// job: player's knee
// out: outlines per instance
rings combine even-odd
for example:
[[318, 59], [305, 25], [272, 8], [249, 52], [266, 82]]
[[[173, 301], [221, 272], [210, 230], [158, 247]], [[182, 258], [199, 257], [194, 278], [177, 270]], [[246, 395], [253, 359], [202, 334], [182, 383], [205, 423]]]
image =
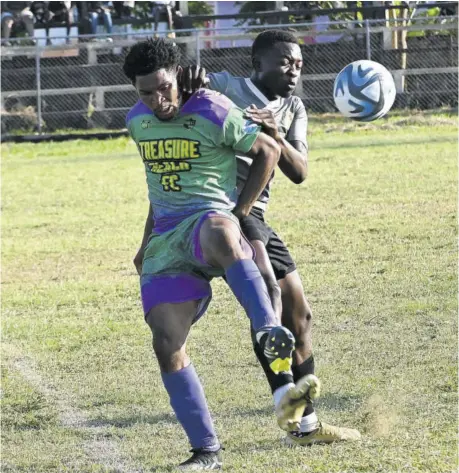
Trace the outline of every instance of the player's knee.
[[303, 334], [309, 335], [307, 334], [309, 334], [311, 330], [312, 320], [312, 312], [311, 310], [307, 305], [302, 311], [297, 314], [297, 319], [296, 323], [299, 327], [299, 331]]
[[179, 350], [184, 343], [184, 340], [177, 334], [170, 330], [165, 329], [162, 327], [152, 327], [153, 343], [153, 347], [155, 351], [160, 351], [163, 353], [173, 353]]
[[153, 349], [162, 372], [169, 372], [176, 371], [183, 368], [185, 365], [186, 356], [184, 346], [176, 337], [165, 335], [160, 331], [155, 332], [157, 333], [153, 333]]
[[236, 225], [226, 218], [217, 219], [213, 218], [207, 220], [201, 229], [200, 234], [200, 240], [201, 246], [205, 260], [210, 264], [225, 267], [233, 261], [244, 258], [244, 252], [240, 243], [240, 232]]
[[287, 314], [283, 313], [282, 321], [284, 325], [291, 330], [295, 337], [298, 342], [301, 343], [301, 340], [305, 340], [310, 336], [312, 325], [312, 312], [308, 305], [301, 310], [298, 310], [288, 314], [288, 317], [286, 317]]
[[186, 367], [189, 363], [189, 359], [183, 349], [172, 353], [168, 351], [165, 352], [161, 351], [155, 352], [156, 357], [161, 371], [163, 373], [169, 373], [178, 371]]
[[237, 228], [233, 222], [226, 218], [208, 218], [201, 228], [200, 236], [210, 248], [215, 247], [219, 249], [223, 247], [233, 246], [233, 244], [238, 242]]
[[309, 327], [312, 322], [312, 312], [309, 306], [307, 304], [305, 308], [304, 307], [302, 318], [304, 319], [304, 323]]
[[310, 356], [312, 353], [312, 342], [311, 338], [312, 318], [312, 313], [309, 307], [301, 312], [296, 313], [294, 318], [293, 325], [291, 330], [295, 337], [296, 343], [296, 350], [301, 353], [305, 356]]
[[163, 319], [155, 317], [151, 311], [146, 317], [146, 321], [151, 330], [153, 338], [153, 348], [155, 353], [158, 358], [167, 358], [178, 351], [184, 345], [186, 337], [175, 331], [170, 327], [163, 324]]

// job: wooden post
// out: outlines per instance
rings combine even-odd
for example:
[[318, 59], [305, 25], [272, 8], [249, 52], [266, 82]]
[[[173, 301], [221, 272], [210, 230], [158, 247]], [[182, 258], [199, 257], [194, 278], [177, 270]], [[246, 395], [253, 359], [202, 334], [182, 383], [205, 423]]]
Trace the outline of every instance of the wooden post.
[[188, 16], [189, 14], [188, 2], [186, 1], [180, 1], [179, 4], [179, 11], [181, 12], [182, 16]]
[[384, 13], [385, 13], [385, 28], [383, 34], [383, 46], [384, 50], [388, 50], [392, 49], [392, 43], [391, 24], [390, 20], [391, 18], [391, 14], [389, 9], [386, 9]]
[[[397, 17], [397, 12], [395, 9], [391, 9], [390, 12], [390, 16], [392, 20], [391, 27], [396, 27], [398, 26]], [[392, 31], [392, 48], [394, 49], [398, 49], [398, 31]]]
[[105, 108], [104, 91], [105, 90], [101, 88], [97, 88], [95, 94], [95, 107], [97, 111], [103, 111]]

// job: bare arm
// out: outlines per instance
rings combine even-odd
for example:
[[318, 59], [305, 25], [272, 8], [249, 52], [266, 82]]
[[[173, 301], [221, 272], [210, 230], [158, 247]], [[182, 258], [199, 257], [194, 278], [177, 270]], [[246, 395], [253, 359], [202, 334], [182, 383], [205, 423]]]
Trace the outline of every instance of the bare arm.
[[[288, 141], [287, 139], [280, 136], [272, 111], [267, 109], [259, 109], [253, 105], [247, 109], [246, 114], [253, 121], [261, 125], [264, 132], [270, 135], [279, 145], [281, 149], [281, 156], [279, 162], [279, 166], [281, 170], [290, 180], [296, 184], [300, 184], [307, 178], [308, 172], [308, 151], [304, 142], [297, 140]], [[304, 132], [306, 135], [306, 128]]]
[[139, 275], [141, 275], [145, 248], [148, 242], [149, 237], [151, 234], [154, 226], [152, 205], [149, 205], [149, 209], [147, 218], [145, 223], [143, 236], [141, 244], [139, 249], [137, 253], [134, 258], [133, 262]]
[[281, 150], [281, 156], [279, 162], [279, 167], [284, 174], [295, 184], [299, 184], [306, 180], [308, 173], [308, 154], [307, 149], [303, 142], [297, 141], [288, 142], [284, 137], [276, 141], [280, 144]]
[[253, 160], [246, 183], [238, 199], [238, 203], [233, 212], [239, 218], [246, 216], [249, 214], [252, 207], [258, 198], [268, 182], [280, 158], [280, 147], [273, 138], [264, 133], [260, 133], [247, 155]]

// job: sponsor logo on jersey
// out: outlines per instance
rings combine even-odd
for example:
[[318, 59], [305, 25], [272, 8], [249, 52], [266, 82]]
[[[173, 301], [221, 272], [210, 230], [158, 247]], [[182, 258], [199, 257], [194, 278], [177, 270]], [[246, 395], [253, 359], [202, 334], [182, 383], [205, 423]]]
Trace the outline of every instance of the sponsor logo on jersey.
[[153, 121], [149, 119], [144, 119], [146, 120], [142, 120], [141, 124], [141, 128], [144, 129], [153, 128]]
[[184, 126], [186, 129], [193, 129], [196, 124], [196, 120], [195, 120], [192, 118], [189, 119], [185, 121]]

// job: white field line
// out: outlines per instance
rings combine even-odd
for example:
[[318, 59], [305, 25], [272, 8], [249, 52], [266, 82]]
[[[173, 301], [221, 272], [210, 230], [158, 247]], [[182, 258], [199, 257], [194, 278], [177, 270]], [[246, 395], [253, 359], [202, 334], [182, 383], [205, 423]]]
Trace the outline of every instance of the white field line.
[[10, 358], [10, 365], [17, 371], [34, 387], [54, 404], [58, 411], [61, 423], [65, 428], [74, 429], [84, 429], [90, 431], [93, 435], [93, 439], [87, 442], [84, 446], [84, 450], [90, 460], [101, 465], [112, 473], [141, 473], [141, 471], [130, 466], [126, 459], [123, 459], [116, 442], [105, 436], [103, 428], [90, 423], [87, 414], [83, 411], [74, 407], [64, 393], [43, 378], [39, 372], [35, 362], [30, 357], [22, 356], [17, 353], [15, 348], [13, 357]]

